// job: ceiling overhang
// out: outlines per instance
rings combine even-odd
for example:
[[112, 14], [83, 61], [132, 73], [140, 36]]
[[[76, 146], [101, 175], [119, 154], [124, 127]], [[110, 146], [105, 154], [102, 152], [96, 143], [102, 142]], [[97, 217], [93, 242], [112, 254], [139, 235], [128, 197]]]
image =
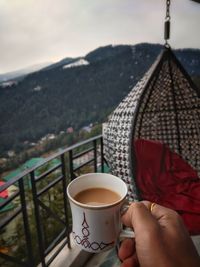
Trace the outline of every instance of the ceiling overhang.
[[200, 3], [200, 0], [190, 0], [195, 2], [197, 3]]

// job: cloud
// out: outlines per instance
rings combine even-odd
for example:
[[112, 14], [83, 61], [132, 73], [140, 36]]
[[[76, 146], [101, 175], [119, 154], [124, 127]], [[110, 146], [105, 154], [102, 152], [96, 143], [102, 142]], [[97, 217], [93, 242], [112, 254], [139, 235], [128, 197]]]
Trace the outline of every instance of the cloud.
[[[30, 0], [0, 0], [0, 34], [1, 38], [0, 47], [1, 54], [0, 69], [0, 73], [21, 68], [25, 66], [48, 61], [57, 60], [71, 56], [73, 57], [83, 55], [92, 50], [100, 46], [113, 43], [118, 44], [124, 43], [131, 44], [142, 42], [158, 42], [163, 43], [163, 22], [165, 15], [165, 1], [161, 0], [99, 0], [44, 0], [40, 1]], [[200, 48], [200, 38], [198, 34], [200, 5], [196, 4], [189, 0], [177, 0], [172, 2], [171, 6], [172, 16], [172, 33], [170, 42], [173, 47], [196, 47]]]

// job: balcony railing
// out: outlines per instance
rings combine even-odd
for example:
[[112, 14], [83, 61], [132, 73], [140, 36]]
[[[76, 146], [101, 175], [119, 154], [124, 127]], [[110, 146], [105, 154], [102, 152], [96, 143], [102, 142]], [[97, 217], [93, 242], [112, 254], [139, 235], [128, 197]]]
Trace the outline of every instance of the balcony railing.
[[13, 266], [22, 266], [35, 267], [40, 263], [42, 267], [48, 267], [66, 244], [70, 249], [71, 216], [66, 191], [67, 184], [78, 175], [85, 172], [104, 172], [104, 163], [102, 135], [97, 136], [64, 149], [49, 157], [45, 161], [13, 178], [0, 187], [0, 193], [13, 187], [15, 188], [9, 196], [0, 203], [0, 266], [8, 267]]

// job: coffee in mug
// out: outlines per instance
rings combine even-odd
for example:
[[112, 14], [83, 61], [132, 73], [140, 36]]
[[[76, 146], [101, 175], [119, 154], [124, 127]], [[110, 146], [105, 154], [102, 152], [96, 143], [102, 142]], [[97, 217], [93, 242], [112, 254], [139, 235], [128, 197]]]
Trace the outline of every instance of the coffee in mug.
[[106, 205], [114, 203], [120, 200], [121, 196], [117, 193], [112, 190], [105, 188], [101, 188], [95, 187], [97, 188], [90, 188], [82, 191], [75, 195], [74, 198], [77, 201], [83, 204], [85, 204], [95, 206]]

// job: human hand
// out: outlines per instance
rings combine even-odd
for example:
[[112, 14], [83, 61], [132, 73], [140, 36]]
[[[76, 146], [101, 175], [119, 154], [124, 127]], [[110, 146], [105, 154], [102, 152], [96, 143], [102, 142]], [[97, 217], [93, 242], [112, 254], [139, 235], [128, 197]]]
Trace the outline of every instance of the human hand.
[[134, 267], [138, 266], [143, 267], [200, 267], [200, 258], [188, 233], [184, 225], [180, 216], [174, 211], [156, 204], [153, 208], [151, 213], [150, 210], [151, 202], [145, 201], [136, 203], [132, 203], [127, 212], [122, 216], [122, 221], [125, 226], [132, 227], [135, 233], [135, 239], [127, 239], [122, 242], [119, 251], [119, 257], [122, 261], [121, 267]]

